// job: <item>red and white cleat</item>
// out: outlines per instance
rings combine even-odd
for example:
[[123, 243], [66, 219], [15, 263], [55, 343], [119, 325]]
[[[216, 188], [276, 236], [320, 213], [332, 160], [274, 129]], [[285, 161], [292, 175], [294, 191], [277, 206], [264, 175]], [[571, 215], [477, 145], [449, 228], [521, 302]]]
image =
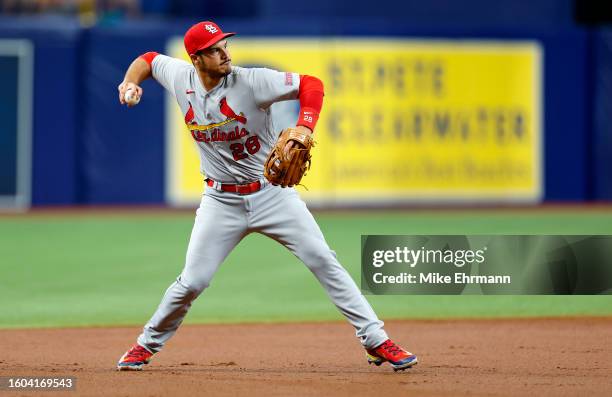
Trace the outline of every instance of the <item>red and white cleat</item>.
[[134, 370], [138, 371], [142, 370], [143, 365], [148, 364], [153, 354], [143, 347], [137, 344], [136, 344], [122, 356], [117, 364], [117, 370]]
[[373, 363], [378, 366], [387, 361], [393, 367], [394, 371], [403, 370], [407, 369], [417, 364], [418, 362], [417, 356], [405, 350], [389, 339], [376, 348], [366, 350], [366, 356], [369, 364]]

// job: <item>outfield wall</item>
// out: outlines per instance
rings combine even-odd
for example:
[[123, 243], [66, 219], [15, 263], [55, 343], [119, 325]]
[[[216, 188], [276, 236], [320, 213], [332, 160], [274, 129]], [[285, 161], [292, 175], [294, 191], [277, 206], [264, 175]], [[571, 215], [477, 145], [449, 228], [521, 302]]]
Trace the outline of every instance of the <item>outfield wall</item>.
[[[165, 51], [170, 39], [180, 37], [190, 22], [158, 22], [146, 21], [110, 27], [99, 26], [87, 29], [60, 21], [21, 20], [17, 22], [0, 20], [0, 39], [17, 38], [29, 40], [34, 47], [34, 90], [32, 136], [32, 203], [36, 205], [73, 204], [161, 204], [166, 202], [166, 114], [164, 92], [153, 82], [144, 83], [145, 97], [138, 107], [129, 110], [118, 105], [116, 90], [126, 68], [135, 56], [149, 50]], [[531, 196], [529, 202], [607, 200], [612, 199], [612, 180], [607, 155], [612, 152], [606, 103], [610, 91], [604, 89], [612, 60], [606, 51], [612, 37], [607, 31], [592, 33], [568, 26], [548, 26], [545, 31], [525, 26], [519, 29], [411, 27], [388, 18], [363, 25], [352, 20], [318, 18], [298, 23], [260, 20], [256, 23], [236, 20], [218, 21], [226, 30], [239, 31], [241, 39], [328, 40], [394, 40], [423, 43], [438, 41], [452, 44], [465, 42], [492, 43], [527, 43], [540, 49], [541, 72], [538, 78], [541, 92], [539, 135], [541, 146], [536, 166], [541, 174], [539, 192]], [[602, 83], [594, 91], [593, 77]], [[401, 197], [398, 202], [411, 202], [410, 198]], [[328, 91], [334, 85], [327, 82]]]

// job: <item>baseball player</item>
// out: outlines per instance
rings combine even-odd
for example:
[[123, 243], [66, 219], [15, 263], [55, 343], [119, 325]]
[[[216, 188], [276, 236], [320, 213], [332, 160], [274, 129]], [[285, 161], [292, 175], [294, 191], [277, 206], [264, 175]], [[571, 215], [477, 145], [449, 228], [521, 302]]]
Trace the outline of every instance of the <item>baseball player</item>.
[[[253, 232], [261, 233], [283, 244], [307, 266], [324, 288], [332, 301], [356, 330], [356, 334], [365, 349], [368, 362], [379, 365], [386, 361], [396, 370], [403, 370], [417, 364], [417, 357], [403, 349], [389, 339], [374, 311], [327, 244], [315, 220], [294, 188], [275, 185], [264, 177], [264, 161], [277, 141], [278, 132], [275, 128], [270, 106], [275, 102], [299, 99], [300, 111], [297, 124], [291, 133], [309, 137], [315, 128], [323, 100], [323, 86], [320, 80], [312, 76], [281, 72], [263, 68], [245, 68], [232, 66], [227, 38], [236, 33], [224, 33], [217, 24], [207, 21], [192, 26], [184, 35], [184, 44], [192, 63], [153, 52], [143, 54], [132, 62], [118, 88], [120, 103], [134, 106], [142, 94], [140, 83], [151, 76], [176, 99], [199, 151], [202, 172], [206, 177], [205, 193], [198, 208], [182, 272], [166, 291], [158, 308], [137, 339], [137, 343], [122, 356], [117, 365], [118, 370], [141, 370], [175, 333], [193, 302], [209, 285], [219, 266], [243, 237]], [[289, 142], [284, 149], [288, 150], [297, 144]]]

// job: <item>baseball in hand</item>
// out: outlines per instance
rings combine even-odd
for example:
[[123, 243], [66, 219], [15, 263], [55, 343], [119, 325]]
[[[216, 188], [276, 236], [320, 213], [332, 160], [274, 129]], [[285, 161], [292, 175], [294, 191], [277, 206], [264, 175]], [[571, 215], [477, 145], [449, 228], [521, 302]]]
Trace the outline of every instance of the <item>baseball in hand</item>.
[[138, 104], [140, 100], [140, 97], [134, 89], [129, 89], [125, 92], [124, 96], [124, 100], [129, 106], [133, 106]]

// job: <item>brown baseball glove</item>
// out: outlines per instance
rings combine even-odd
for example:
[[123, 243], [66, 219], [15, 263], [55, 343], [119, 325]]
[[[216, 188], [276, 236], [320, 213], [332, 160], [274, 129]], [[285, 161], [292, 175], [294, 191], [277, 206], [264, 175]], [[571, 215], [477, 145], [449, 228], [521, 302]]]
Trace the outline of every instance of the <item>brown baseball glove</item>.
[[[310, 167], [311, 161], [310, 149], [314, 146], [314, 141], [310, 134], [304, 133], [295, 128], [287, 128], [281, 132], [279, 137], [275, 145], [272, 149], [264, 165], [264, 175], [272, 184], [284, 187], [291, 187], [299, 184], [302, 178]], [[293, 142], [292, 146], [286, 153], [285, 148], [288, 142]]]

